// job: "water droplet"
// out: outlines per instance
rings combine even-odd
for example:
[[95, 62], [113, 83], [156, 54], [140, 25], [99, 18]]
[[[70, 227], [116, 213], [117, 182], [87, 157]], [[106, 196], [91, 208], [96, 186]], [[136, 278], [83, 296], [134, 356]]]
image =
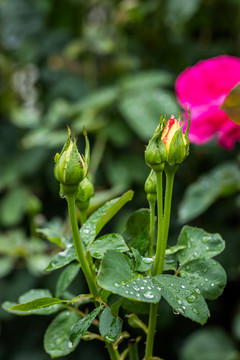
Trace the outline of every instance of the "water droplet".
[[126, 290], [125, 293], [128, 294], [130, 292]]
[[161, 291], [161, 287], [157, 287], [157, 290]]
[[71, 348], [73, 347], [73, 344], [70, 340], [68, 343], [68, 347]]
[[130, 290], [130, 294], [133, 294], [132, 290], [131, 292]]
[[140, 289], [143, 290], [145, 289], [144, 286], [141, 286]]
[[173, 287], [174, 286], [171, 282], [170, 286]]
[[143, 282], [146, 283], [147, 283], [147, 280], [144, 279]]
[[139, 297], [140, 296], [137, 292], [136, 296]]
[[173, 308], [173, 312], [175, 315], [179, 315], [179, 311], [178, 311], [174, 309]]
[[212, 288], [215, 284], [213, 283], [211, 283]]
[[182, 301], [181, 300], [177, 300], [177, 302], [180, 306], [182, 303]]
[[188, 271], [190, 270], [190, 266], [188, 265], [184, 268]]
[[203, 244], [204, 243], [208, 242], [211, 238], [208, 236], [204, 236], [202, 239]]
[[208, 282], [210, 280], [207, 278], [205, 278], [205, 281]]
[[193, 307], [192, 309], [195, 314], [199, 315], [199, 311], [197, 309]]
[[129, 284], [127, 284], [126, 287], [129, 287]]
[[197, 294], [201, 294], [201, 291], [197, 288], [195, 289]]
[[120, 287], [120, 285], [117, 281], [116, 283], [114, 283], [115, 288], [116, 287]]
[[191, 294], [193, 295], [191, 295], [187, 297], [187, 301], [190, 303], [193, 303], [194, 302], [196, 298], [195, 295]]
[[198, 252], [194, 252], [194, 255], [197, 256], [198, 254]]
[[139, 287], [135, 285], [133, 287], [134, 290], [139, 291]]
[[187, 308], [184, 306], [182, 306], [183, 311]]
[[133, 284], [136, 285], [136, 281], [133, 281]]
[[185, 289], [185, 286], [183, 285], [180, 286], [182, 287], [180, 288]]
[[150, 291], [152, 287], [150, 286], [147, 287]]
[[144, 296], [144, 297], [148, 299], [153, 299], [154, 298], [154, 294], [150, 291], [148, 291], [142, 295]]

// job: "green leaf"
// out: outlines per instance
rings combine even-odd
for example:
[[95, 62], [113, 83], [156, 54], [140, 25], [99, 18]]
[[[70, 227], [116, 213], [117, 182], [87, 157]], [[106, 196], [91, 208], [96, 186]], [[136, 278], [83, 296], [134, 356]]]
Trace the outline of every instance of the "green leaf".
[[171, 27], [175, 28], [175, 26], [177, 30], [177, 26], [181, 25], [193, 17], [193, 16], [198, 10], [201, 4], [201, 0], [194, 0], [190, 2], [187, 0], [183, 0], [180, 2], [177, 0], [169, 0], [166, 4], [166, 8], [165, 12], [166, 20], [167, 23], [171, 24]]
[[131, 248], [132, 251], [135, 259], [135, 270], [139, 272], [145, 272], [149, 270], [152, 267], [153, 263], [153, 259], [148, 257], [142, 257], [137, 249]]
[[144, 91], [132, 93], [131, 95], [128, 94], [120, 100], [119, 108], [122, 114], [132, 130], [139, 136], [139, 138], [145, 141], [151, 138], [159, 122], [159, 118], [160, 114], [168, 114], [177, 113], [179, 110], [175, 97], [169, 91], [156, 89], [151, 89], [148, 91]]
[[177, 257], [175, 253], [174, 254], [166, 255], [165, 254], [164, 262], [164, 266], [163, 270], [166, 271], [176, 271], [178, 266]]
[[[33, 289], [29, 291], [20, 296], [18, 300], [19, 304], [18, 304], [11, 302], [5, 302], [2, 307], [7, 311], [14, 314], [19, 315], [49, 315], [58, 311], [61, 307], [61, 305], [56, 302], [52, 302], [51, 304], [52, 299], [54, 300], [49, 290], [45, 289]], [[37, 307], [33, 309], [30, 308], [26, 310], [26, 303], [28, 303], [36, 301], [41, 299], [47, 299], [45, 298], [49, 299], [49, 301], [48, 306], [45, 301], [45, 304], [46, 307], [42, 308]], [[21, 309], [22, 304], [23, 305], [23, 309]], [[60, 302], [59, 300], [58, 303]]]
[[237, 124], [240, 125], [240, 81], [237, 85], [232, 88], [225, 99], [223, 103], [220, 107], [220, 109], [224, 111], [231, 120]]
[[14, 267], [14, 261], [13, 257], [12, 259], [6, 256], [0, 258], [0, 278], [4, 277], [5, 276], [11, 272]]
[[177, 253], [178, 259], [181, 265], [183, 265], [190, 261], [200, 258], [210, 258], [215, 256], [219, 254], [224, 250], [225, 246], [225, 242], [219, 234], [211, 234], [207, 232], [202, 229], [188, 226], [184, 226], [180, 234], [178, 241], [178, 245], [182, 245], [185, 246], [185, 249], [181, 250]]
[[65, 310], [58, 315], [51, 323], [47, 329], [44, 338], [44, 348], [47, 353], [53, 358], [67, 355], [75, 350], [75, 349], [78, 344], [78, 340], [73, 343], [70, 340], [70, 336], [71, 328], [76, 324], [80, 317], [75, 311]]
[[63, 267], [71, 262], [75, 260], [77, 260], [77, 255], [74, 246], [69, 246], [63, 251], [62, 251], [55, 255], [45, 270], [46, 271], [52, 271], [60, 268]]
[[186, 247], [182, 245], [174, 245], [176, 246], [169, 247], [166, 249], [165, 254], [166, 255], [168, 256], [169, 255], [175, 254], [176, 253], [180, 250], [184, 249]]
[[238, 353], [236, 347], [227, 333], [223, 330], [219, 328], [207, 328], [201, 329], [194, 332], [187, 338], [181, 349], [180, 360], [238, 360]]
[[225, 163], [215, 168], [209, 172], [202, 176], [194, 183], [189, 186], [180, 205], [179, 212], [179, 222], [184, 223], [193, 219], [198, 216], [204, 212], [219, 198], [232, 195], [240, 190], [240, 170], [237, 163]]
[[142, 186], [149, 174], [149, 170], [146, 166], [144, 158], [141, 153], [135, 152], [120, 152], [108, 159], [108, 162], [105, 164], [106, 172], [108, 180], [113, 187], [117, 187], [125, 189], [129, 188], [133, 183]]
[[149, 314], [150, 307], [150, 303], [147, 303], [136, 301], [125, 299], [124, 299], [121, 305], [122, 308], [131, 313], [142, 314]]
[[91, 215], [81, 228], [80, 231], [80, 236], [86, 247], [91, 244], [101, 230], [110, 220], [126, 203], [132, 199], [133, 195], [133, 191], [130, 190], [122, 195], [121, 197], [111, 200], [104, 205], [99, 209]]
[[111, 86], [113, 87], [103, 88], [97, 90], [89, 95], [86, 96], [77, 103], [76, 103], [72, 106], [71, 107], [70, 114], [72, 115], [85, 110], [90, 109], [94, 109], [98, 110], [104, 108], [108, 106], [116, 100], [118, 96], [118, 89], [119, 88]]
[[79, 263], [73, 263], [69, 265], [62, 271], [62, 272], [57, 282], [56, 289], [56, 295], [57, 297], [62, 296], [65, 291], [74, 279], [78, 273], [80, 268], [80, 267]]
[[178, 266], [177, 257], [176, 253], [180, 250], [184, 249], [186, 247], [181, 245], [176, 245], [166, 249], [165, 253], [164, 266], [164, 271], [176, 271]]
[[128, 246], [137, 249], [140, 253], [141, 255], [145, 255], [149, 245], [149, 241], [150, 219], [150, 213], [148, 209], [139, 209], [131, 215], [127, 222], [126, 226], [126, 230], [123, 236]]
[[148, 330], [147, 326], [142, 322], [136, 314], [129, 314], [131, 315], [127, 315], [129, 325], [134, 328], [141, 328], [147, 335]]
[[207, 320], [210, 315], [207, 305], [204, 299], [199, 290], [193, 287], [185, 280], [176, 276], [172, 275], [156, 275], [153, 279], [154, 282], [159, 288], [160, 293], [174, 310], [175, 312], [180, 314], [186, 317], [203, 325]]
[[37, 233], [42, 237], [53, 243], [57, 245], [61, 248], [65, 248], [66, 246], [66, 241], [64, 237], [62, 235], [62, 222], [60, 219], [56, 218], [46, 224], [48, 226], [45, 228], [39, 228], [37, 229]]
[[63, 302], [63, 301], [57, 298], [48, 297], [45, 297], [41, 298], [24, 303], [12, 306], [9, 310], [28, 311], [35, 310], [47, 307]]
[[97, 280], [99, 285], [103, 288], [117, 294], [129, 299], [146, 302], [153, 303], [157, 303], [160, 299], [160, 295], [159, 291], [158, 286], [154, 285], [152, 279], [148, 276], [143, 276], [139, 274], [135, 271], [135, 265], [133, 261], [129, 259], [129, 257], [119, 252], [110, 250], [104, 255], [98, 276]]
[[164, 86], [168, 85], [173, 84], [173, 78], [171, 74], [165, 71], [153, 70], [149, 71], [143, 71], [135, 75], [132, 75], [124, 77], [120, 82], [120, 86], [121, 86], [123, 91], [131, 91], [135, 90], [139, 91], [140, 89], [145, 91], [147, 89], [151, 89], [155, 88], [159, 86]]
[[180, 267], [180, 276], [184, 278], [195, 286], [200, 289], [201, 293], [205, 299], [213, 300], [217, 298], [221, 295], [226, 284], [227, 279], [225, 271], [221, 265], [216, 261], [212, 259], [198, 259], [189, 262], [186, 264]]
[[85, 317], [81, 319], [72, 327], [70, 337], [70, 341], [74, 344], [76, 341], [77, 343], [79, 342], [81, 338], [91, 325], [93, 321], [102, 309], [102, 307], [100, 306], [94, 310], [89, 314]]
[[104, 255], [107, 250], [114, 250], [122, 252], [128, 251], [129, 249], [126, 244], [122, 236], [119, 234], [111, 233], [113, 234], [108, 234], [101, 237], [94, 241], [95, 242], [90, 245], [89, 251], [94, 258], [99, 258], [99, 259], [103, 258]]
[[5, 194], [1, 200], [0, 213], [0, 223], [4, 226], [12, 226], [16, 225], [22, 220], [24, 215], [26, 211], [27, 201], [26, 203], [27, 191], [25, 188], [21, 187], [15, 187], [14, 189], [9, 191]]
[[107, 343], [114, 343], [119, 337], [121, 333], [122, 327], [122, 321], [120, 318], [116, 317], [113, 315], [108, 307], [105, 307], [100, 317], [99, 326], [99, 330], [101, 335]]

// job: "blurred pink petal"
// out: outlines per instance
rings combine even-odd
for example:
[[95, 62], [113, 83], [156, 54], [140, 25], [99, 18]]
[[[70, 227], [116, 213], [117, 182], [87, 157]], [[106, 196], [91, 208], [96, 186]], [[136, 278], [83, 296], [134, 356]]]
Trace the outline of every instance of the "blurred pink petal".
[[[233, 148], [235, 141], [240, 140], [240, 127], [232, 122], [223, 111], [219, 109], [228, 93], [240, 80], [240, 59], [229, 56], [220, 56], [210, 59], [201, 61], [194, 66], [186, 69], [180, 74], [176, 82], [176, 92], [179, 102], [185, 109], [190, 108], [192, 121], [190, 129], [190, 138], [192, 142], [199, 144], [207, 142], [214, 136], [219, 137], [219, 143], [226, 148]], [[229, 123], [233, 124], [236, 131], [232, 133], [232, 126], [226, 127]], [[227, 131], [226, 137], [222, 132]]]
[[220, 132], [219, 133], [219, 144], [226, 148], [231, 149], [233, 149], [236, 141], [240, 141], [240, 126], [235, 123], [231, 121], [227, 121], [221, 128]]

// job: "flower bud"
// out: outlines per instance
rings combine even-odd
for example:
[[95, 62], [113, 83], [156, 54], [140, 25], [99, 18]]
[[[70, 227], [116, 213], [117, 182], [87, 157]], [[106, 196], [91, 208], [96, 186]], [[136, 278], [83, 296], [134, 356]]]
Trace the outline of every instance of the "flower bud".
[[78, 186], [78, 190], [76, 196], [76, 204], [81, 212], [81, 210], [85, 210], [88, 208], [90, 200], [90, 198], [94, 196], [94, 189], [93, 185], [87, 177], [85, 177], [80, 183]]
[[86, 142], [86, 146], [87, 160], [79, 154], [76, 144], [76, 139], [72, 140], [70, 128], [68, 128], [68, 137], [60, 154], [55, 154], [55, 165], [54, 172], [55, 178], [59, 181], [62, 186], [63, 193], [68, 191], [68, 190], [72, 192], [76, 191], [79, 183], [84, 179], [87, 174], [89, 161], [89, 143], [87, 137], [85, 129], [84, 134]]
[[154, 170], [151, 170], [151, 171], [145, 183], [144, 189], [147, 195], [147, 198], [149, 202], [152, 201], [156, 202], [157, 196], [157, 181], [156, 174]]
[[157, 181], [156, 174], [152, 169], [147, 179], [146, 180], [144, 188], [145, 191], [148, 195], [148, 193], [157, 194]]
[[186, 134], [184, 134], [182, 129], [183, 125], [181, 125], [179, 119], [178, 120], [174, 118], [174, 115], [172, 115], [167, 122], [161, 137], [162, 141], [166, 147], [167, 153], [167, 163], [170, 165], [176, 165], [182, 163], [188, 154], [189, 142], [188, 138], [188, 134], [189, 126], [187, 128]]
[[164, 167], [164, 164], [167, 158], [167, 151], [165, 146], [161, 139], [161, 134], [157, 134], [153, 136], [153, 137], [149, 142], [148, 146], [146, 147], [145, 154], [145, 160], [148, 165], [155, 171], [162, 171]]

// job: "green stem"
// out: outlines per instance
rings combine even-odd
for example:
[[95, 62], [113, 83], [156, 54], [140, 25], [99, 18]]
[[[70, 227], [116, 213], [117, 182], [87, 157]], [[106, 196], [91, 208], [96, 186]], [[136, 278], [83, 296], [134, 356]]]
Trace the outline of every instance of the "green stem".
[[86, 222], [87, 218], [87, 211], [85, 210], [79, 210], [80, 218], [81, 225], [82, 227], [85, 222]]
[[156, 172], [157, 182], [157, 205], [158, 221], [157, 240], [157, 245], [155, 258], [153, 270], [153, 276], [157, 274], [157, 270], [159, 265], [159, 261], [161, 252], [162, 245], [163, 229], [163, 205], [162, 186], [162, 171], [160, 172]]
[[148, 255], [151, 259], [153, 252], [154, 237], [155, 223], [155, 201], [151, 201], [153, 200], [149, 201], [150, 217], [150, 241], [148, 253]]
[[111, 343], [107, 343], [106, 341], [106, 344], [110, 357], [111, 360], [119, 360], [119, 355], [118, 351], [113, 349], [113, 345]]
[[69, 216], [70, 220], [73, 239], [74, 244], [78, 259], [81, 266], [87, 282], [91, 293], [95, 298], [98, 297], [98, 292], [95, 281], [94, 280], [93, 275], [86, 260], [81, 241], [78, 226], [75, 208], [75, 194], [73, 193], [69, 193], [71, 194], [66, 195], [66, 197], [68, 205]]
[[164, 212], [163, 231], [162, 244], [160, 254], [159, 261], [156, 274], [161, 274], [163, 270], [164, 265], [165, 253], [167, 244], [169, 228], [170, 219], [171, 211], [172, 193], [175, 173], [178, 167], [177, 165], [171, 166], [166, 164], [164, 169], [166, 174], [166, 188], [165, 195]]
[[[160, 172], [156, 172], [157, 180], [157, 204], [158, 220], [157, 241], [157, 245], [155, 258], [153, 270], [153, 276], [157, 274], [158, 265], [161, 251], [162, 243], [161, 245], [162, 240], [163, 228], [163, 209], [162, 186], [162, 171]], [[154, 339], [156, 327], [158, 308], [158, 304], [150, 304], [150, 310], [148, 328], [148, 332], [147, 339], [146, 343], [145, 360], [149, 359], [152, 356]]]
[[154, 339], [156, 328], [157, 317], [158, 309], [158, 304], [151, 304], [150, 306], [149, 321], [148, 328], [148, 332], [146, 344], [145, 356], [144, 359], [147, 360], [152, 356]]
[[138, 352], [137, 343], [135, 340], [133, 341], [129, 341], [128, 345], [129, 355], [129, 359], [132, 360], [139, 360]]
[[[73, 239], [74, 244], [78, 259], [81, 266], [91, 293], [96, 299], [98, 296], [98, 292], [94, 277], [95, 277], [93, 273], [90, 269], [89, 265], [85, 257], [80, 237], [77, 220], [75, 208], [75, 193], [69, 193], [66, 197], [68, 205], [69, 216], [70, 220]], [[106, 343], [111, 360], [119, 360], [119, 354], [117, 350], [114, 350], [112, 344]]]

